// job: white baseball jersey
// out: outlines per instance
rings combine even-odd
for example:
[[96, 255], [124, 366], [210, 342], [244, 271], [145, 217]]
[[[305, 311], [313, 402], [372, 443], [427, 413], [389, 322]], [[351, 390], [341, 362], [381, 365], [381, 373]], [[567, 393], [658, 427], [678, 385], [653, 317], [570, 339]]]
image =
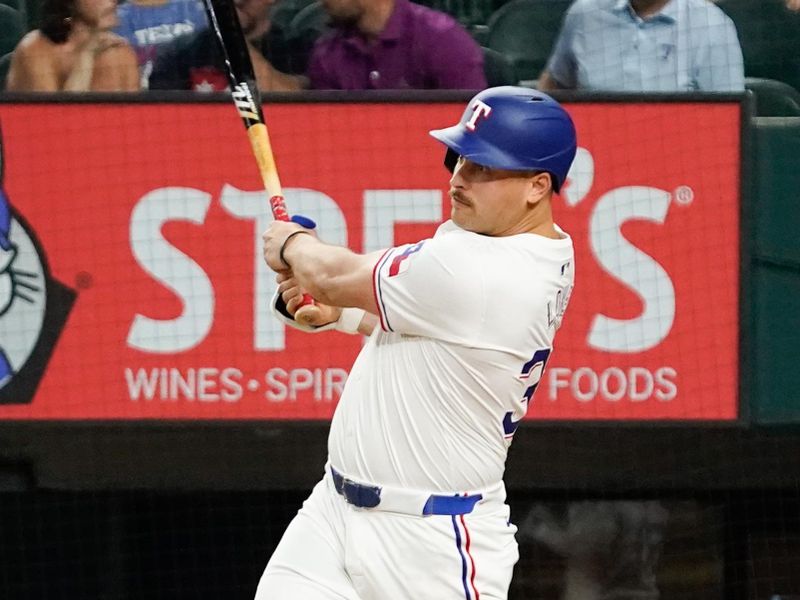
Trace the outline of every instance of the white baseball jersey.
[[519, 421], [525, 415], [549, 355], [574, 283], [574, 255], [571, 237], [551, 239], [531, 233], [495, 238], [466, 231], [449, 221], [440, 226], [433, 239], [388, 249], [375, 266], [372, 280], [381, 321], [354, 364], [333, 419], [329, 439], [329, 461], [334, 468], [352, 478], [381, 485], [444, 492], [482, 489], [502, 481], [507, 449]]

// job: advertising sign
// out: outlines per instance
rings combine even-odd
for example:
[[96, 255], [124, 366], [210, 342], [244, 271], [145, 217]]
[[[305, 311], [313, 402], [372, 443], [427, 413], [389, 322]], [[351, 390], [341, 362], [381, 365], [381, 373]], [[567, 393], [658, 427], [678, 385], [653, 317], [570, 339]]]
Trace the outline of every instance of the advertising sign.
[[[270, 315], [268, 304], [276, 283], [261, 259], [260, 234], [271, 218], [246, 136], [229, 104], [3, 105], [0, 111], [3, 162], [0, 207], [0, 419], [92, 420], [189, 419], [330, 419], [362, 339], [330, 331], [313, 337], [286, 328]], [[728, 420], [737, 418], [740, 146], [740, 106], [736, 103], [580, 103], [567, 106], [577, 125], [580, 149], [566, 186], [554, 203], [556, 222], [573, 236], [576, 252], [576, 286], [552, 356], [527, 415], [529, 419], [588, 420]], [[463, 104], [329, 104], [271, 104], [266, 113], [289, 208], [317, 220], [320, 238], [366, 252], [429, 237], [449, 214], [448, 175], [442, 165], [443, 149], [426, 131], [458, 121]]]

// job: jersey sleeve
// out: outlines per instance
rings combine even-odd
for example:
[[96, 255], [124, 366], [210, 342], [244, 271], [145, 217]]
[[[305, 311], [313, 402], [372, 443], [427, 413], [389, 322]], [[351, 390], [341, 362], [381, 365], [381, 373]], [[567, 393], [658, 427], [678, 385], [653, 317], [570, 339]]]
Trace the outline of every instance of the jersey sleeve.
[[429, 337], [457, 343], [469, 341], [482, 324], [484, 318], [485, 298], [483, 279], [479, 268], [469, 259], [473, 254], [462, 235], [448, 235], [388, 249], [376, 264], [373, 271], [373, 287], [382, 329], [386, 331]]

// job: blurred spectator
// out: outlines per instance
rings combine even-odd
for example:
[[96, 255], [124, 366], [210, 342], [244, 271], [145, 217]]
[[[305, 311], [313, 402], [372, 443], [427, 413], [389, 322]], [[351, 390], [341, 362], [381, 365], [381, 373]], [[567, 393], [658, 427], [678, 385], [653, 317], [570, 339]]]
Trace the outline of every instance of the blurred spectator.
[[[209, 28], [186, 36], [181, 36], [159, 48], [149, 80], [149, 89], [172, 90], [221, 91], [228, 88], [223, 59], [220, 55], [214, 35]], [[274, 68], [261, 51], [262, 42], [270, 27], [269, 10], [276, 0], [236, 0], [236, 8], [243, 31], [248, 42], [249, 50], [259, 88], [264, 91], [289, 91], [301, 89], [302, 84], [301, 78], [280, 71]]]
[[571, 89], [641, 92], [708, 91], [740, 91], [744, 89], [744, 71], [742, 53], [734, 23], [715, 4], [706, 0], [576, 0], [567, 12], [562, 29], [545, 71], [541, 74], [538, 85], [540, 90]]
[[307, 74], [312, 88], [351, 90], [380, 89], [480, 89], [486, 87], [481, 49], [462, 26], [449, 15], [406, 0], [321, 0], [334, 28], [318, 40], [312, 53]]
[[565, 518], [559, 518], [545, 505], [537, 505], [533, 507], [519, 528], [518, 538], [535, 540], [566, 559], [562, 600], [658, 600], [659, 594], [656, 578], [656, 572], [661, 553], [668, 517], [668, 513], [659, 501], [585, 501], [569, 503]]
[[136, 52], [141, 76], [141, 87], [147, 90], [149, 77], [152, 70], [157, 47], [168, 42], [181, 35], [185, 35], [207, 27], [207, 19], [201, 0], [127, 0], [118, 10], [119, 24], [115, 31], [129, 42]]
[[786, 0], [786, 5], [788, 9], [793, 11], [800, 12], [800, 0]]
[[125, 40], [111, 31], [117, 25], [116, 0], [45, 0], [42, 8], [40, 29], [29, 32], [15, 48], [8, 75], [6, 86], [7, 91], [132, 91], [140, 89], [136, 54]]

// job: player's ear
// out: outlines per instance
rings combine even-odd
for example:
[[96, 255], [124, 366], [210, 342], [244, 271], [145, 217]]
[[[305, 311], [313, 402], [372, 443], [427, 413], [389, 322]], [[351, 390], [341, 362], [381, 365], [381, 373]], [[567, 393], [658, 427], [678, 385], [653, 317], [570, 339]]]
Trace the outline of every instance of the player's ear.
[[547, 172], [534, 172], [527, 178], [527, 201], [532, 205], [537, 204], [542, 200], [551, 196], [553, 191], [553, 182], [551, 174]]

